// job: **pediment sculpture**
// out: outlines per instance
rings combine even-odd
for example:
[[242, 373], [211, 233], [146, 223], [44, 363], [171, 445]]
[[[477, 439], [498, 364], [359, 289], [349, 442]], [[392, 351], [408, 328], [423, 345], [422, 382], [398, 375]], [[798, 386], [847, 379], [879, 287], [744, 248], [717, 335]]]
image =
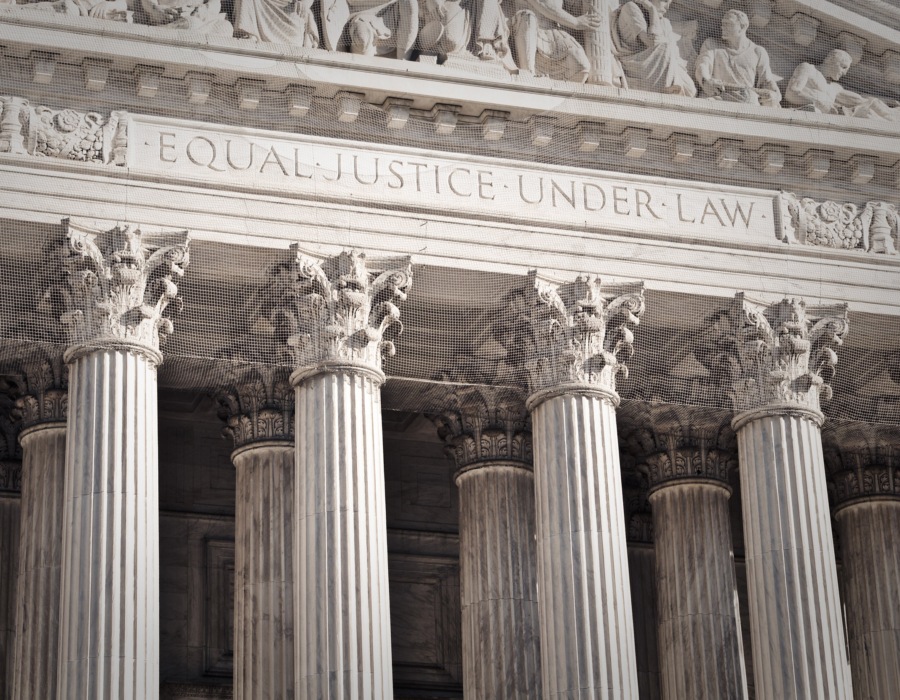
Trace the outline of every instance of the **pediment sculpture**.
[[351, 52], [368, 56], [393, 54], [400, 59], [411, 59], [419, 28], [419, 9], [418, 0], [322, 0], [321, 11], [325, 47], [331, 51], [341, 51], [349, 45]]
[[319, 31], [313, 9], [313, 0], [234, 0], [234, 32], [237, 37], [261, 41], [300, 46], [307, 48], [318, 48], [320, 41]]
[[818, 67], [808, 63], [802, 63], [795, 69], [785, 92], [785, 101], [802, 109], [829, 114], [837, 114], [862, 118], [891, 121], [900, 121], [900, 108], [895, 101], [892, 107], [880, 99], [859, 94], [846, 89], [839, 82], [846, 74], [852, 65], [852, 57], [840, 48], [830, 52]]
[[133, 18], [133, 13], [129, 8], [126, 0], [47, 0], [22, 4], [20, 8], [29, 11], [42, 11], [56, 13], [71, 17], [86, 17], [131, 23]]
[[226, 15], [222, 12], [220, 0], [140, 0], [140, 7], [147, 24], [175, 29], [181, 29], [216, 35], [232, 36], [233, 28]]

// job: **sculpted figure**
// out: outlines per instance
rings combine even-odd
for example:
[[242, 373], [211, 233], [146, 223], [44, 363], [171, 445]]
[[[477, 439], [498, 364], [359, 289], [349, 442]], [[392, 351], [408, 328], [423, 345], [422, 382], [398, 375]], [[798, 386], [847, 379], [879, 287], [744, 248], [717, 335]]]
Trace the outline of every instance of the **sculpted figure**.
[[777, 83], [781, 78], [772, 72], [766, 50], [752, 42], [746, 35], [750, 23], [746, 13], [733, 9], [726, 12], [722, 19], [721, 39], [709, 38], [703, 43], [696, 62], [696, 77], [705, 96], [713, 99], [776, 107], [780, 105], [781, 95]]
[[446, 58], [455, 56], [470, 58], [477, 57], [486, 61], [500, 61], [509, 69], [514, 70], [510, 48], [508, 22], [500, 7], [500, 0], [423, 0], [425, 23], [419, 34], [419, 43], [422, 48], [436, 51]]
[[338, 51], [342, 45], [341, 38], [347, 30], [351, 52], [370, 56], [388, 54], [396, 50], [396, 58], [409, 59], [418, 33], [419, 25], [419, 8], [417, 0], [322, 0], [321, 11], [325, 44], [328, 50]]
[[900, 107], [892, 106], [877, 98], [864, 96], [846, 89], [837, 82], [845, 76], [852, 64], [851, 56], [843, 50], [835, 49], [828, 54], [820, 66], [816, 67], [808, 63], [801, 63], [795, 70], [785, 91], [786, 102], [799, 107], [824, 113], [900, 122]]
[[287, 44], [309, 48], [319, 48], [319, 33], [315, 17], [312, 10], [313, 0], [234, 0], [235, 36], [263, 41]]
[[674, 30], [670, 22], [665, 16], [673, 0], [633, 0], [622, 5], [613, 15], [613, 42], [627, 82], [625, 87], [694, 97], [697, 93], [696, 86], [687, 71], [687, 64], [680, 54], [679, 42], [681, 38]]
[[131, 22], [132, 14], [128, 9], [127, 0], [57, 0], [53, 1], [28, 3], [19, 7], [41, 11], [56, 12], [74, 17], [81, 16], [125, 22]]
[[603, 22], [597, 13], [588, 13], [578, 16], [571, 15], [564, 7], [563, 0], [516, 0], [517, 11], [512, 21], [517, 66], [521, 69], [560, 80], [585, 82], [591, 70], [591, 65], [585, 50], [572, 35], [561, 27], [577, 31], [590, 31], [598, 29]]
[[169, 28], [190, 30], [210, 34], [232, 36], [233, 29], [225, 14], [221, 12], [220, 0], [141, 0], [141, 8], [144, 13], [148, 24]]

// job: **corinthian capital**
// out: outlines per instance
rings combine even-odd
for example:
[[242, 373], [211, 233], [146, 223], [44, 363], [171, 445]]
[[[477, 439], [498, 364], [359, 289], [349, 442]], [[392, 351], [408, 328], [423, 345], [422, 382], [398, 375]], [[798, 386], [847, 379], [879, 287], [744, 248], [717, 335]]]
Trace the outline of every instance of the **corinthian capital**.
[[225, 385], [212, 391], [220, 407], [218, 417], [227, 423], [222, 432], [233, 439], [235, 449], [251, 443], [276, 440], [294, 442], [294, 391], [290, 383], [287, 370], [271, 366], [246, 366], [233, 371]]
[[617, 417], [623, 446], [634, 460], [637, 469], [647, 475], [651, 490], [672, 482], [701, 479], [728, 483], [729, 471], [737, 467], [735, 436], [730, 426], [731, 415], [717, 410], [666, 404], [633, 403], [620, 410]]
[[429, 416], [438, 428], [439, 435], [446, 443], [445, 453], [454, 460], [459, 470], [484, 462], [517, 462], [529, 469], [532, 461], [530, 422], [521, 393], [513, 389], [484, 386], [456, 386], [449, 397], [455, 409]]
[[708, 320], [705, 336], [695, 350], [695, 356], [710, 372], [722, 382], [736, 412], [764, 410], [801, 410], [819, 416], [820, 400], [830, 400], [832, 393], [829, 383], [833, 377], [837, 358], [834, 348], [841, 345], [849, 327], [847, 305], [809, 306], [799, 299], [786, 298], [776, 304], [752, 300], [739, 292], [730, 307], [715, 314]]
[[157, 362], [161, 360], [159, 346], [174, 329], [168, 314], [181, 308], [176, 280], [182, 276], [189, 259], [189, 237], [187, 232], [149, 232], [136, 225], [119, 223], [109, 228], [92, 223], [69, 220], [60, 256], [65, 278], [58, 295], [65, 310], [59, 318], [67, 328], [70, 347], [67, 353], [67, 360], [84, 349], [114, 347], [130, 347], [144, 352]]
[[365, 369], [381, 376], [382, 358], [396, 353], [392, 339], [402, 330], [397, 303], [405, 300], [412, 278], [410, 257], [368, 260], [364, 254], [352, 251], [324, 260], [317, 260], [301, 254], [295, 245], [291, 261], [277, 265], [271, 271], [276, 321], [287, 330], [287, 344], [292, 348], [295, 367], [295, 380], [335, 367]]
[[597, 390], [604, 392], [616, 401], [616, 378], [621, 373], [627, 377], [626, 361], [633, 353], [633, 336], [630, 327], [637, 325], [644, 309], [643, 284], [605, 285], [595, 276], [581, 276], [572, 282], [559, 284], [540, 279], [535, 272], [530, 272], [526, 287], [509, 293], [506, 299], [505, 317], [495, 333], [522, 363], [529, 390], [532, 395], [565, 388]]
[[900, 499], [900, 428], [856, 423], [843, 423], [829, 426], [823, 432], [823, 444], [829, 492], [833, 506], [838, 509], [853, 503], [867, 500]]
[[63, 423], [67, 421], [68, 398], [68, 369], [63, 360], [62, 353], [51, 350], [45, 351], [35, 348], [29, 351], [29, 356], [16, 364], [8, 381], [10, 397], [14, 400], [18, 412], [22, 418], [22, 427], [26, 428], [43, 423]]

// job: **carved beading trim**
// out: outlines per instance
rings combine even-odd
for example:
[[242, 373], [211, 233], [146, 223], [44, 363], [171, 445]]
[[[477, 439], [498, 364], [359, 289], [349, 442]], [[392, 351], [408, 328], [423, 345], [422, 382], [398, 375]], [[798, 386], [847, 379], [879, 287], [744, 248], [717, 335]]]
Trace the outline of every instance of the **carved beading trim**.
[[742, 425], [756, 415], [801, 411], [813, 418], [820, 415], [820, 400], [830, 400], [832, 391], [829, 383], [833, 377], [838, 357], [833, 348], [841, 345], [849, 327], [847, 305], [807, 306], [804, 301], [792, 298], [773, 303], [752, 300], [739, 292], [730, 306], [707, 319], [704, 337], [694, 348], [694, 354], [724, 389], [736, 413], [752, 412], [753, 416], [737, 415], [734, 425]]
[[451, 392], [450, 402], [457, 408], [429, 416], [438, 429], [438, 434], [446, 443], [445, 454], [454, 460], [460, 475], [468, 468], [481, 463], [517, 463], [530, 470], [533, 458], [529, 416], [526, 411], [520, 394], [512, 390], [480, 386], [476, 387], [457, 387]]
[[218, 414], [220, 419], [227, 423], [222, 433], [233, 440], [236, 453], [246, 446], [262, 442], [282, 441], [292, 445], [294, 440], [294, 390], [287, 376], [287, 370], [270, 366], [252, 367], [233, 370], [226, 385], [211, 392], [220, 406]]
[[876, 500], [900, 500], [900, 430], [893, 427], [879, 427], [862, 424], [850, 424], [826, 429], [823, 434], [823, 443], [829, 495], [835, 512], [855, 503]]
[[173, 330], [170, 314], [180, 309], [181, 302], [175, 280], [183, 275], [189, 260], [189, 237], [187, 232], [149, 232], [136, 225], [120, 223], [108, 228], [95, 222], [68, 220], [65, 241], [55, 255], [62, 268], [62, 274], [46, 293], [60, 305], [60, 320], [66, 328], [70, 347], [63, 358], [67, 363], [93, 350], [106, 349], [139, 352], [156, 365], [162, 360], [158, 347]]
[[510, 293], [504, 300], [503, 318], [494, 329], [494, 335], [512, 357], [521, 357], [519, 369], [531, 395], [529, 409], [534, 408], [538, 394], [544, 400], [560, 393], [598, 392], [616, 403], [616, 377], [620, 374], [627, 376], [626, 360], [633, 354], [633, 335], [630, 327], [637, 325], [644, 308], [643, 283], [620, 285], [604, 285], [595, 276], [581, 276], [572, 282], [559, 284], [542, 279], [532, 270], [525, 286]]
[[365, 369], [384, 380], [381, 371], [382, 358], [396, 353], [392, 338], [402, 331], [397, 304], [405, 299], [412, 277], [410, 257], [368, 261], [363, 253], [345, 251], [334, 257], [320, 260], [303, 255], [294, 243], [290, 260], [270, 268], [266, 302], [272, 322], [291, 348], [296, 371], [292, 380], [295, 384], [310, 376], [325, 372]]

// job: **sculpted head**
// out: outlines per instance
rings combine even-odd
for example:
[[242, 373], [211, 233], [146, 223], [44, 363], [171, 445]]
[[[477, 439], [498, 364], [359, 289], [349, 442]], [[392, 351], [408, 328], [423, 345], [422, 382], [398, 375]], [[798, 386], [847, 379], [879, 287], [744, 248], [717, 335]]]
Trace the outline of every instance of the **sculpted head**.
[[672, 4], [673, 0], [649, 0], [656, 8], [660, 16], [665, 15], [668, 10]]
[[840, 49], [834, 49], [827, 55], [822, 64], [821, 71], [826, 78], [833, 81], [837, 81], [846, 75], [852, 65], [852, 59], [849, 53]]
[[734, 9], [730, 9], [723, 15], [721, 25], [723, 39], [740, 39], [744, 37], [750, 24], [749, 18], [744, 12]]

